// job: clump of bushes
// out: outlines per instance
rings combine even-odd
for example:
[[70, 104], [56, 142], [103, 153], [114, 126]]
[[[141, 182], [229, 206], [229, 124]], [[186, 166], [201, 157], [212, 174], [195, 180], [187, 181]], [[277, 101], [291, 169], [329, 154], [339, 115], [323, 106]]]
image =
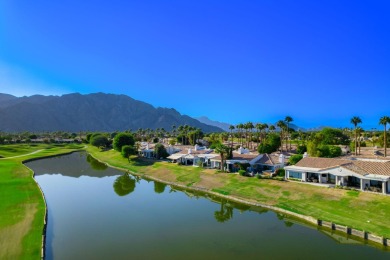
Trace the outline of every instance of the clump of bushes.
[[238, 171], [239, 175], [242, 176], [246, 176], [246, 171], [241, 169], [241, 170]]
[[289, 161], [290, 165], [294, 165], [300, 161], [303, 157], [303, 155], [301, 154], [296, 154], [298, 155], [294, 155], [289, 158]]
[[285, 175], [285, 170], [283, 168], [279, 168], [275, 171], [276, 175], [277, 176], [284, 177]]

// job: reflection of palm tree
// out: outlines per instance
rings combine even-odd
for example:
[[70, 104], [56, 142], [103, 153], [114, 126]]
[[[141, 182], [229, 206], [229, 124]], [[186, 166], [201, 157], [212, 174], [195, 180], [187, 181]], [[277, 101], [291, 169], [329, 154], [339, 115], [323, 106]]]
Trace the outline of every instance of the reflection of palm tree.
[[166, 184], [158, 182], [155, 181], [154, 184], [154, 189], [155, 193], [158, 193], [159, 194], [164, 192], [165, 190]]
[[224, 204], [226, 204], [225, 202], [221, 202], [220, 206], [221, 204], [220, 210], [215, 211], [214, 216], [217, 221], [222, 223], [227, 221], [231, 219], [233, 216], [233, 208]]
[[123, 196], [127, 195], [131, 193], [135, 190], [136, 183], [136, 179], [132, 178], [129, 173], [126, 173], [121, 176], [118, 177], [113, 184], [114, 190], [119, 196]]

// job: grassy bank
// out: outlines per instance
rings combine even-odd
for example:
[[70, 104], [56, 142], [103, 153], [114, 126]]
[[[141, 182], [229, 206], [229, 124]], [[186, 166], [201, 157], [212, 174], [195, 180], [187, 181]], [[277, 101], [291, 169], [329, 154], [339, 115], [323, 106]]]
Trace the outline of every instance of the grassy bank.
[[250, 201], [278, 207], [294, 212], [320, 219], [331, 221], [335, 223], [348, 226], [390, 238], [390, 197], [376, 194], [313, 186], [300, 183], [251, 178], [225, 173], [218, 173], [214, 170], [200, 168], [188, 166], [179, 166], [167, 162], [147, 161], [147, 160], [131, 162], [121, 157], [119, 153], [112, 150], [103, 152], [93, 147], [86, 148], [94, 157], [111, 165], [132, 171], [141, 174], [158, 178], [165, 181], [174, 182], [189, 186], [203, 188]]
[[32, 177], [32, 172], [22, 164], [24, 160], [49, 156], [66, 153], [82, 148], [82, 146], [76, 145], [35, 145], [33, 146], [23, 144], [19, 145], [12, 145], [0, 146], [0, 156], [5, 157], [0, 160], [0, 210], [1, 214], [0, 221], [0, 259], [39, 259], [41, 255], [43, 220], [45, 212], [45, 207], [43, 199], [39, 189]]

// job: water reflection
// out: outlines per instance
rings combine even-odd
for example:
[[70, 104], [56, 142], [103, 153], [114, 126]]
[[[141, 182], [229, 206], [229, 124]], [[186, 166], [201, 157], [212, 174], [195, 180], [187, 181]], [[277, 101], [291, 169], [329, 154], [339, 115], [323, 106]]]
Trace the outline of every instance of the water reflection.
[[230, 206], [225, 202], [221, 202], [220, 205], [220, 209], [214, 212], [214, 216], [217, 221], [222, 223], [227, 221], [233, 218], [233, 208]]
[[[266, 209], [240, 204], [199, 191], [188, 191], [158, 182], [153, 183], [114, 169], [99, 170], [93, 169], [91, 163], [97, 165], [83, 153], [47, 159], [29, 163], [29, 167], [42, 176], [35, 176], [45, 194], [49, 210], [48, 219], [46, 247], [47, 259], [125, 259], [130, 256], [135, 259], [259, 259], [308, 259], [312, 258], [321, 259], [373, 259], [389, 259], [385, 252], [366, 247], [349, 245], [352, 241], [349, 235], [328, 231], [335, 241], [349, 244], [341, 246], [318, 231], [318, 227], [310, 225], [306, 229], [305, 224], [286, 215], [275, 213]], [[71, 178], [84, 175], [80, 178]], [[358, 241], [362, 244], [367, 241]]]
[[121, 176], [117, 177], [113, 185], [114, 190], [117, 195], [121, 196], [125, 196], [131, 193], [135, 190], [137, 179], [129, 174], [127, 173], [126, 173]]
[[112, 176], [116, 176], [121, 174], [121, 172], [115, 169], [107, 167], [105, 164], [99, 162], [89, 155], [83, 152], [78, 152], [67, 155], [64, 155], [45, 159], [32, 161], [25, 164], [30, 168], [33, 169], [36, 176], [40, 176], [46, 174], [52, 175], [57, 174], [64, 176], [73, 177], [78, 178], [82, 176], [98, 177], [99, 178]]
[[282, 214], [278, 213], [277, 216], [278, 219], [282, 221], [284, 221], [285, 226], [287, 227], [291, 227], [295, 224], [292, 222], [288, 220], [290, 219], [286, 219], [286, 216]]
[[109, 167], [105, 164], [100, 162], [94, 158], [90, 155], [88, 153], [86, 160], [94, 170], [103, 171], [107, 169]]
[[154, 189], [155, 193], [160, 194], [164, 192], [167, 185], [163, 183], [157, 182], [155, 180], [154, 185]]

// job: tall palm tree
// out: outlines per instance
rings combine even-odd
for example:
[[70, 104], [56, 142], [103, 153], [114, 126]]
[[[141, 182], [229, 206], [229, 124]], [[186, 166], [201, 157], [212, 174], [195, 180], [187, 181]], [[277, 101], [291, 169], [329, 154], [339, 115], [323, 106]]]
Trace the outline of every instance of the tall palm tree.
[[275, 130], [275, 126], [273, 125], [271, 125], [267, 128], [273, 133]]
[[380, 118], [379, 124], [383, 125], [384, 127], [384, 155], [386, 158], [387, 154], [387, 140], [386, 136], [387, 134], [386, 129], [386, 125], [389, 124], [390, 124], [390, 117], [386, 116], [384, 116]]
[[240, 123], [236, 125], [236, 129], [238, 130], [239, 143], [241, 144], [241, 123]]
[[257, 123], [255, 124], [255, 128], [257, 131], [257, 146], [259, 145], [261, 132], [263, 125], [262, 123]]
[[176, 125], [172, 125], [172, 134], [175, 138], [176, 126]]
[[248, 147], [248, 149], [250, 145], [252, 149], [253, 148], [252, 137], [252, 133], [254, 126], [252, 122], [247, 122], [247, 127], [249, 131], [250, 129], [249, 134]]
[[218, 144], [215, 149], [215, 152], [218, 154], [220, 154], [221, 160], [221, 171], [224, 172], [225, 157], [226, 159], [229, 153], [229, 148], [226, 146], [222, 144]]
[[235, 129], [234, 125], [230, 125], [229, 128], [231, 132], [230, 136], [231, 134], [231, 147], [233, 147], [233, 130]]
[[184, 145], [184, 139], [183, 141], [184, 134], [183, 130], [184, 132], [184, 126], [182, 125], [180, 125], [177, 130], [179, 131], [179, 135], [181, 135], [182, 139], [182, 140], [181, 144]]
[[362, 135], [364, 131], [361, 127], [357, 127], [356, 132], [357, 130], [358, 142], [358, 152], [360, 155], [361, 147], [361, 143]]
[[362, 123], [362, 120], [359, 118], [361, 117], [356, 116], [352, 117], [350, 121], [352, 125], [353, 123], [355, 130], [355, 155], [357, 155], [357, 125], [360, 123]]
[[245, 131], [245, 144], [247, 144], [248, 136], [247, 137], [248, 133], [248, 128], [249, 130], [248, 125], [247, 123], [245, 124], [243, 124], [243, 128]]
[[281, 151], [283, 151], [283, 143], [284, 131], [286, 127], [286, 125], [284, 121], [280, 120], [275, 124], [280, 128], [280, 132], [281, 146]]
[[[289, 116], [286, 116], [284, 121], [287, 123], [287, 128], [286, 143], [286, 151], [288, 148], [287, 146], [288, 146], [289, 130], [289, 123], [293, 121], [293, 118]], [[291, 139], [290, 141], [290, 151], [291, 149]]]

